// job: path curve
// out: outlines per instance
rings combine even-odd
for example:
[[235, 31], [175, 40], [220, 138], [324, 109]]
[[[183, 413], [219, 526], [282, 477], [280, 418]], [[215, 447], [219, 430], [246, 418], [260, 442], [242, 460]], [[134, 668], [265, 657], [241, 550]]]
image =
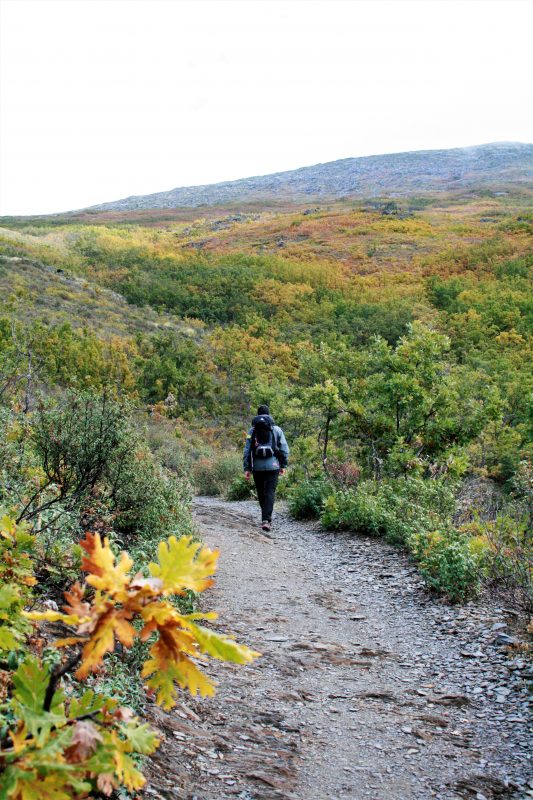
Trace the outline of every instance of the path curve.
[[276, 514], [272, 539], [262, 534], [255, 502], [231, 503], [212, 498], [195, 499], [195, 518], [205, 543], [222, 550], [216, 586], [206, 594], [206, 603], [220, 612], [220, 627], [263, 654], [262, 658], [246, 668], [214, 663], [208, 669], [220, 684], [216, 698], [186, 701], [169, 715], [153, 707], [149, 719], [163, 732], [164, 742], [151, 763], [146, 796], [176, 800], [394, 800], [524, 798], [533, 796], [528, 753], [532, 741], [527, 721], [526, 664], [519, 650], [510, 651], [505, 641], [511, 619], [503, 609], [473, 605], [454, 608], [430, 597], [407, 557], [377, 539], [321, 531], [316, 525], [292, 521], [283, 511]]

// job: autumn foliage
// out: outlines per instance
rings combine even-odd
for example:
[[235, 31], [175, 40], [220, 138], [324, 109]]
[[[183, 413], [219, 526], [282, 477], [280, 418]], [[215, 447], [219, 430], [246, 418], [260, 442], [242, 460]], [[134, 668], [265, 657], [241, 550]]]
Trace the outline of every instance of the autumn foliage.
[[[138, 638], [151, 646], [141, 672], [157, 703], [170, 710], [176, 702], [178, 687], [193, 694], [212, 695], [215, 690], [214, 682], [196, 665], [211, 657], [240, 664], [249, 663], [260, 654], [199, 623], [203, 620], [216, 620], [216, 613], [179, 614], [172, 599], [190, 590], [201, 592], [212, 585], [218, 554], [188, 537], [170, 537], [158, 545], [158, 561], [149, 564], [148, 573], [131, 574], [132, 560], [124, 551], [117, 559], [107, 539], [89, 532], [81, 543], [84, 553], [81, 569], [88, 574], [84, 583], [76, 583], [65, 595], [63, 611], [22, 612], [21, 617], [36, 623], [63, 623], [70, 634], [54, 643], [57, 648], [69, 648], [69, 658], [52, 669], [29, 652], [11, 676], [7, 661], [3, 673], [7, 710], [0, 752], [0, 797], [15, 800], [65, 800], [90, 796], [96, 791], [107, 796], [121, 784], [133, 792], [143, 786], [144, 778], [138, 767], [137, 756], [151, 754], [158, 745], [157, 736], [128, 709], [120, 707], [116, 701], [90, 689], [68, 693], [61, 687], [61, 677], [73, 669], [80, 684], [99, 669], [106, 654], [114, 650], [117, 640], [126, 649]], [[23, 530], [12, 525], [1, 534], [6, 538], [26, 537]], [[23, 584], [28, 578], [26, 572], [20, 576]]]

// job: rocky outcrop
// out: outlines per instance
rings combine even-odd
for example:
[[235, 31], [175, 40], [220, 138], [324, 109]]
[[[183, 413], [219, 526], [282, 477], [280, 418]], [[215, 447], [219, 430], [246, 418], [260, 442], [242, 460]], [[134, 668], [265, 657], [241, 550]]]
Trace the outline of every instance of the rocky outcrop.
[[94, 206], [90, 210], [97, 211], [187, 207], [258, 201], [301, 201], [353, 197], [403, 196], [448, 191], [471, 187], [503, 191], [509, 185], [531, 185], [533, 177], [533, 144], [511, 143], [494, 143], [473, 147], [400, 153], [345, 159], [273, 174], [214, 184], [179, 188], [148, 195], [135, 196]]

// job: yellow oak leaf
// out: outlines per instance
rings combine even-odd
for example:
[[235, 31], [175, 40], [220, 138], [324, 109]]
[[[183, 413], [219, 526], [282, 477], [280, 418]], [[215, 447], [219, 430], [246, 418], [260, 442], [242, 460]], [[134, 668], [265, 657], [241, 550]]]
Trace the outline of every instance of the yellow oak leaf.
[[134, 563], [127, 553], [123, 552], [117, 562], [106, 536], [103, 542], [98, 534], [87, 533], [86, 538], [79, 543], [87, 555], [83, 557], [81, 567], [85, 571], [90, 573], [87, 579], [88, 583], [98, 590], [105, 592], [122, 600], [130, 581], [129, 570]]
[[[15, 789], [11, 791], [9, 796], [15, 800], [72, 800], [72, 795], [68, 786], [66, 786], [64, 776], [60, 773], [53, 773], [44, 777], [39, 776], [35, 771], [22, 771], [17, 778]], [[90, 785], [86, 784], [87, 789], [90, 789]]]
[[162, 670], [159, 659], [153, 658], [144, 663], [142, 677], [150, 677], [146, 685], [156, 692], [156, 702], [166, 710], [170, 710], [175, 705], [177, 700], [175, 683], [183, 689], [187, 689], [193, 696], [198, 693], [202, 696], [211, 696], [215, 694], [215, 686], [211, 680], [199, 670], [197, 666], [186, 656], [181, 653], [174, 662], [169, 662]]
[[157, 641], [151, 647], [150, 652], [158, 661], [163, 669], [167, 663], [172, 661], [178, 657], [182, 651], [194, 655], [198, 654], [195, 644], [194, 636], [189, 632], [177, 626], [175, 622], [169, 621], [168, 623], [158, 625], [153, 622], [153, 627], [149, 627], [152, 623], [148, 623], [144, 628], [141, 634], [141, 640], [146, 640], [148, 636], [153, 630], [157, 630], [159, 637]]
[[125, 787], [131, 791], [136, 791], [140, 789], [144, 786], [146, 779], [137, 768], [133, 759], [129, 754], [131, 751], [131, 745], [129, 741], [120, 739], [114, 731], [112, 737], [114, 747], [113, 752], [113, 756], [115, 764], [115, 771], [119, 780]]
[[149, 603], [142, 608], [140, 612], [142, 619], [147, 623], [152, 622], [157, 626], [162, 626], [172, 622], [177, 623], [180, 616], [172, 604], [165, 600], [158, 600]]
[[54, 647], [59, 648], [67, 647], [83, 642], [87, 641], [85, 637], [68, 637], [60, 639], [54, 641], [53, 644]]
[[164, 594], [182, 594], [188, 589], [200, 592], [212, 585], [213, 581], [211, 577], [216, 570], [217, 559], [219, 554], [218, 550], [213, 551], [197, 542], [193, 541], [192, 537], [188, 536], [181, 537], [179, 540], [172, 536], [165, 542], [161, 542], [158, 547], [159, 563], [150, 562], [149, 569], [152, 576], [162, 580]]
[[219, 634], [212, 630], [195, 624], [185, 616], [181, 620], [183, 625], [189, 629], [193, 635], [202, 653], [206, 653], [219, 660], [228, 661], [239, 664], [244, 664], [249, 663], [261, 655], [260, 653], [252, 650], [246, 646], [239, 644], [231, 638], [225, 635]]
[[153, 632], [159, 628], [168, 627], [170, 623], [180, 627], [187, 627], [188, 622], [194, 620], [216, 620], [219, 615], [215, 612], [197, 612], [186, 615], [179, 614], [174, 607], [168, 602], [163, 600], [150, 603], [139, 610], [145, 624], [140, 634], [141, 641], [146, 641]]
[[21, 723], [18, 730], [10, 730], [9, 735], [13, 743], [13, 748], [15, 753], [19, 753], [27, 747], [29, 743], [28, 737], [28, 732], [27, 728], [25, 724]]
[[61, 612], [50, 610], [42, 612], [21, 612], [23, 616], [34, 621], [41, 621], [45, 620], [51, 622], [55, 622], [60, 621], [71, 626], [76, 626], [89, 621], [90, 617], [85, 617], [81, 618], [75, 614], [66, 614]]

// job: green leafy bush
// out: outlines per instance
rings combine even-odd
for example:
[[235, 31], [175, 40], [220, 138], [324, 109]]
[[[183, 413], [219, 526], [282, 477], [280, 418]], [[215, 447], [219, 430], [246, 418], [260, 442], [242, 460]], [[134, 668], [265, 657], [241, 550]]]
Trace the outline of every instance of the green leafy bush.
[[129, 540], [147, 535], [154, 540], [179, 528], [183, 532], [190, 531], [189, 511], [190, 488], [185, 477], [166, 472], [157, 463], [137, 430], [129, 407], [104, 395], [95, 395], [87, 392], [79, 395], [70, 394], [58, 404], [38, 412], [34, 424], [35, 451], [40, 459], [45, 478], [33, 499], [22, 511], [18, 518], [33, 519], [53, 506], [68, 512], [96, 501], [103, 513], [108, 509], [112, 526], [122, 539]]
[[98, 395], [87, 392], [76, 394], [72, 392], [58, 403], [40, 409], [32, 421], [32, 431], [33, 445], [44, 475], [42, 482], [20, 512], [18, 519], [32, 520], [47, 509], [59, 504], [67, 510], [73, 509], [89, 496], [99, 485], [108, 484], [111, 498], [126, 465], [138, 447], [133, 431], [128, 407], [109, 398], [106, 394]]
[[325, 500], [321, 520], [326, 528], [351, 530], [358, 533], [382, 536], [389, 542], [406, 547], [419, 563], [420, 570], [429, 588], [444, 594], [453, 602], [463, 601], [478, 592], [486, 556], [486, 546], [479, 546], [479, 537], [472, 537], [453, 530], [451, 520], [455, 503], [451, 487], [443, 481], [415, 479], [381, 481], [365, 481], [356, 490], [332, 492]]
[[454, 497], [451, 489], [444, 481], [413, 479], [390, 479], [379, 482], [370, 480], [362, 482], [357, 489], [332, 492], [325, 500], [321, 520], [325, 528], [351, 530], [358, 533], [384, 536], [389, 542], [406, 545], [414, 533], [432, 530], [454, 511]]
[[168, 532], [175, 532], [178, 528], [183, 532], [191, 532], [189, 517], [189, 510], [191, 498], [190, 486], [184, 478], [165, 472], [155, 461], [152, 455], [146, 449], [138, 449], [119, 463], [112, 465], [110, 502], [114, 515], [114, 525], [116, 532], [127, 540], [149, 534], [150, 539], [158, 538]]
[[325, 478], [321, 477], [314, 479], [308, 479], [297, 484], [288, 491], [288, 499], [289, 511], [292, 517], [296, 519], [315, 519], [319, 517], [324, 508], [324, 504], [329, 495], [333, 492], [333, 487]]
[[418, 534], [411, 545], [413, 553], [418, 561], [420, 570], [428, 586], [438, 592], [444, 594], [453, 602], [461, 602], [476, 594], [479, 588], [481, 575], [479, 562], [474, 554], [467, 538], [455, 532], [435, 532], [428, 534]]
[[248, 480], [241, 474], [232, 481], [226, 494], [226, 499], [232, 501], [240, 501], [247, 500], [254, 497], [254, 485], [252, 480]]
[[392, 527], [393, 518], [388, 512], [376, 499], [375, 494], [361, 486], [359, 490], [343, 491], [336, 491], [326, 498], [320, 520], [327, 529], [350, 530], [356, 533], [383, 535]]
[[212, 369], [205, 349], [188, 336], [174, 332], [165, 332], [141, 341], [141, 350], [142, 364], [139, 380], [140, 387], [143, 395], [148, 401], [154, 403], [166, 400], [169, 412], [176, 416], [187, 409], [211, 406], [213, 389], [211, 375]]

